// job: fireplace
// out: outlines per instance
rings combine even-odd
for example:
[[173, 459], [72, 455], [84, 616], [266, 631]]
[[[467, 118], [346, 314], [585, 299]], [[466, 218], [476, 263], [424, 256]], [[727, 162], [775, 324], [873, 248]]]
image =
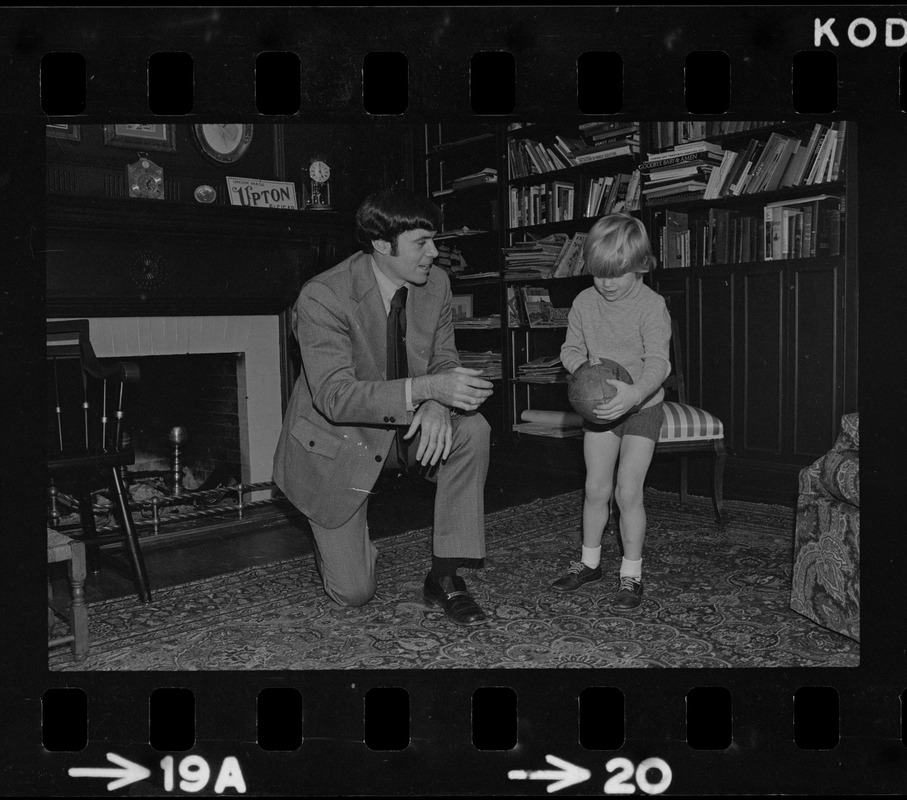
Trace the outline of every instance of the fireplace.
[[[135, 391], [138, 400], [130, 405], [143, 416], [127, 420], [127, 429], [135, 428], [137, 460], [133, 470], [166, 470], [170, 451], [166, 438], [171, 426], [185, 426], [189, 437], [183, 450], [197, 460], [188, 464], [186, 489], [190, 489], [216, 466], [237, 469], [236, 479], [245, 485], [271, 481], [272, 461], [282, 422], [281, 354], [278, 317], [269, 315], [225, 316], [99, 318], [89, 319], [90, 338], [97, 357], [133, 360], [143, 369], [142, 380]], [[192, 384], [176, 385], [191, 378]]]
[[[201, 474], [219, 460], [245, 486], [269, 483], [285, 402], [298, 367], [287, 347], [290, 335], [288, 313], [304, 280], [337, 262], [338, 242], [350, 240], [351, 221], [336, 213], [212, 206], [174, 201], [144, 201], [133, 198], [48, 195], [45, 244], [48, 319], [88, 318], [89, 335], [97, 357], [131, 360], [185, 359], [191, 373], [190, 358], [216, 356], [212, 370], [222, 370], [224, 358], [230, 363], [231, 388], [205, 402], [230, 406], [231, 422], [220, 429], [226, 440], [195, 465]], [[186, 420], [175, 413], [172, 420], [154, 422], [157, 426], [185, 426], [188, 434], [185, 456], [214, 435], [204, 422]], [[159, 443], [139, 447], [137, 469], [164, 470]], [[136, 391], [160, 392], [151, 360]], [[271, 496], [271, 490], [255, 489], [246, 496], [251, 503]], [[187, 492], [198, 478], [187, 474]]]
[[126, 410], [127, 426], [135, 456], [135, 463], [131, 471], [137, 474], [171, 472], [174, 460], [175, 442], [179, 442], [181, 486], [192, 491], [208, 481], [226, 482], [232, 485], [241, 481], [243, 459], [239, 419], [241, 398], [246, 395], [244, 353], [206, 353], [198, 354], [142, 356], [130, 358], [140, 369], [142, 381], [137, 391], [132, 392]]

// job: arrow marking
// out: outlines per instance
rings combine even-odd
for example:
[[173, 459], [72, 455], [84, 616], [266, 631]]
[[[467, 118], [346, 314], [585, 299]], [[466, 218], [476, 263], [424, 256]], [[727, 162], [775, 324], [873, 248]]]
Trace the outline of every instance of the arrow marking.
[[513, 770], [508, 772], [508, 778], [515, 780], [544, 780], [555, 781], [546, 788], [549, 793], [555, 792], [572, 785], [580, 783], [591, 777], [591, 771], [551, 755], [546, 755], [546, 761], [550, 764], [559, 768], [555, 770]]
[[107, 753], [107, 760], [120, 766], [113, 768], [70, 768], [67, 773], [72, 777], [90, 777], [115, 778], [106, 786], [109, 791], [121, 788], [135, 782], [143, 780], [150, 776], [150, 770], [113, 753]]

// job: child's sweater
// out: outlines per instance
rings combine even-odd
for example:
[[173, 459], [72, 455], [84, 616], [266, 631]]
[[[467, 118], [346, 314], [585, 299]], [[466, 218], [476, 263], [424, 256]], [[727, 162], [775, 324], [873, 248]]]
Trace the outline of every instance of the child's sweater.
[[654, 405], [664, 398], [662, 383], [670, 372], [669, 344], [671, 335], [671, 323], [664, 299], [639, 279], [627, 296], [615, 301], [607, 301], [593, 286], [583, 291], [575, 298], [568, 316], [568, 328], [566, 338], [561, 350], [561, 359], [565, 368], [572, 373], [591, 357], [611, 359], [624, 366], [643, 393], [642, 407]]

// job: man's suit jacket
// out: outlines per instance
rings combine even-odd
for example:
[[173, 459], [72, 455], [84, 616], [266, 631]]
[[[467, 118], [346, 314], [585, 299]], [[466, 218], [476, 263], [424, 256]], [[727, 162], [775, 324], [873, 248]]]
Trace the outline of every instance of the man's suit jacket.
[[[411, 423], [414, 414], [406, 410], [405, 379], [386, 380], [386, 312], [369, 256], [360, 252], [305, 283], [294, 307], [294, 329], [300, 347], [302, 368], [287, 409], [274, 460], [274, 481], [296, 507], [319, 526], [331, 529], [346, 523], [365, 501], [376, 482], [397, 427]], [[431, 270], [426, 285], [408, 287], [406, 344], [410, 376], [416, 377], [448, 370], [461, 365], [455, 346], [450, 303], [451, 293], [448, 275], [438, 267]]]

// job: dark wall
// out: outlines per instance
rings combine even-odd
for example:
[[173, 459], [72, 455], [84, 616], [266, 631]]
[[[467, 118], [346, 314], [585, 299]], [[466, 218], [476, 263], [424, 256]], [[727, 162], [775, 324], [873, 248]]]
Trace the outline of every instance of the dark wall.
[[366, 193], [380, 186], [403, 179], [407, 168], [407, 128], [399, 123], [367, 123], [358, 124], [318, 123], [255, 124], [252, 141], [246, 153], [236, 162], [226, 165], [215, 162], [201, 152], [190, 124], [172, 125], [174, 150], [158, 149], [156, 143], [105, 142], [104, 125], [76, 125], [77, 140], [47, 135], [47, 188], [49, 193], [104, 197], [127, 197], [128, 193], [126, 178], [128, 165], [137, 161], [141, 151], [164, 172], [165, 200], [194, 203], [193, 192], [198, 185], [207, 184], [217, 189], [217, 204], [228, 204], [225, 176], [232, 176], [294, 182], [301, 204], [301, 177], [314, 156], [326, 161], [332, 169], [331, 184], [332, 204], [335, 211], [350, 220]]

